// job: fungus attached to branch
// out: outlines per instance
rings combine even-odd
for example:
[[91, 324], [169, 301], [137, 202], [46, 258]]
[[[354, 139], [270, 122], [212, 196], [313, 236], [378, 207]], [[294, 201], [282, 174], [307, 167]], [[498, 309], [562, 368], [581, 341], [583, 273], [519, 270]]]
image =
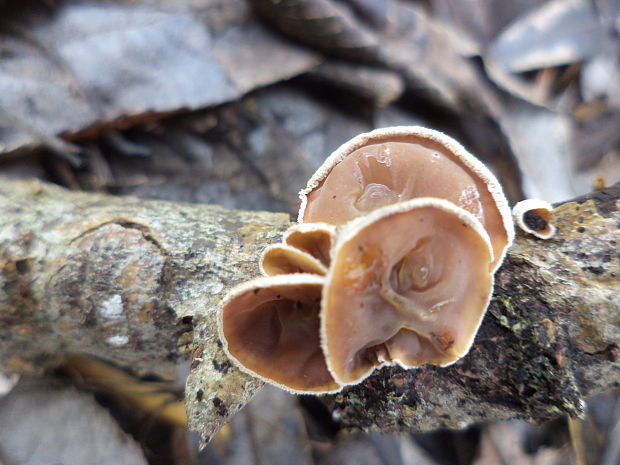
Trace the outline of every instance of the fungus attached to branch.
[[299, 223], [320, 221], [338, 225], [367, 214], [380, 207], [419, 197], [433, 197], [447, 200], [471, 213], [483, 224], [491, 239], [494, 255], [491, 269], [495, 271], [504, 258], [507, 247], [511, 244], [514, 236], [511, 214], [500, 184], [491, 172], [478, 160], [454, 140], [439, 132], [420, 127], [393, 127], [373, 131], [356, 137], [339, 148], [329, 157], [309, 181], [307, 187], [299, 193], [302, 203], [299, 214]]
[[218, 325], [221, 340], [228, 355], [241, 370], [291, 392], [300, 393], [326, 393], [339, 391], [342, 387], [335, 382], [327, 368], [319, 340], [319, 321], [320, 303], [324, 277], [308, 274], [290, 274], [279, 276], [260, 278], [244, 283], [230, 291], [223, 303]]
[[555, 234], [557, 228], [551, 223], [551, 213], [553, 210], [553, 206], [544, 200], [534, 199], [527, 199], [517, 203], [513, 208], [512, 213], [517, 225], [524, 231], [541, 239], [551, 239]]
[[283, 244], [276, 244], [267, 248], [263, 253], [260, 263], [262, 273], [266, 276], [272, 276], [284, 274], [304, 273], [317, 274], [323, 276], [328, 272], [326, 266], [310, 254], [296, 248]]
[[446, 366], [467, 354], [490, 300], [494, 275], [514, 237], [512, 216], [500, 184], [484, 165], [452, 139], [440, 133], [420, 127], [397, 127], [377, 130], [356, 137], [333, 153], [302, 190], [299, 223], [286, 231], [282, 243], [268, 247], [261, 258], [261, 271], [269, 277], [251, 281], [232, 290], [224, 301], [220, 321], [220, 334], [229, 355], [243, 370], [290, 391], [300, 393], [338, 392], [343, 386], [358, 383], [379, 366], [396, 364], [408, 368], [429, 364]]
[[336, 227], [326, 223], [299, 223], [290, 227], [285, 234], [283, 240], [288, 245], [294, 247], [311, 255], [317, 259], [328, 268], [330, 263], [330, 255], [332, 246], [336, 239]]
[[321, 341], [329, 369], [336, 381], [342, 384], [355, 384], [370, 374], [376, 366], [396, 363], [404, 367], [416, 367], [424, 364], [447, 365], [455, 362], [469, 350], [490, 298], [493, 285], [493, 275], [489, 270], [492, 254], [489, 238], [479, 221], [470, 213], [445, 200], [430, 198], [422, 198], [383, 207], [344, 226], [333, 252], [333, 262], [327, 277], [323, 295], [321, 319]]

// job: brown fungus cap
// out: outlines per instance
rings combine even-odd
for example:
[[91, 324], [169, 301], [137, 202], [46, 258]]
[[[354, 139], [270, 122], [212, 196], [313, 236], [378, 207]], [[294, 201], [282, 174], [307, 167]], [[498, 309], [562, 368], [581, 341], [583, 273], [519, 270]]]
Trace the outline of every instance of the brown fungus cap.
[[468, 211], [481, 221], [490, 236], [494, 255], [491, 268], [494, 272], [502, 262], [507, 248], [512, 242], [514, 235], [512, 219], [506, 198], [499, 183], [492, 173], [478, 160], [453, 139], [439, 132], [420, 127], [393, 127], [376, 130], [356, 137], [336, 150], [323, 164], [300, 193], [302, 203], [299, 214], [299, 223], [322, 221], [336, 225], [341, 225], [355, 218], [365, 215], [379, 207], [419, 197], [434, 197], [447, 200]]
[[329, 267], [331, 259], [330, 258], [331, 249], [336, 239], [336, 227], [330, 224], [324, 223], [299, 223], [292, 226], [286, 231], [283, 241], [288, 245], [296, 248], [309, 254], [320, 261], [324, 266]]
[[327, 368], [319, 339], [319, 317], [321, 296], [324, 280], [321, 276], [306, 274], [293, 274], [261, 278], [244, 283], [231, 290], [223, 302], [218, 321], [219, 334], [229, 358], [242, 370], [263, 380], [294, 393], [327, 393], [340, 391], [341, 386], [335, 382]]
[[283, 244], [278, 244], [267, 247], [263, 253], [260, 263], [261, 272], [266, 276], [272, 276], [284, 274], [304, 273], [317, 274], [323, 276], [327, 274], [327, 270], [326, 266], [310, 254], [296, 248]]
[[552, 224], [551, 213], [553, 210], [553, 206], [544, 200], [534, 199], [527, 199], [517, 203], [513, 208], [512, 213], [515, 221], [522, 230], [541, 239], [550, 239], [555, 235], [557, 228]]
[[466, 354], [472, 343], [492, 293], [493, 277], [489, 268], [492, 258], [491, 246], [487, 234], [478, 220], [470, 213], [445, 200], [433, 198], [420, 198], [383, 207], [344, 226], [332, 253], [332, 262], [323, 292], [321, 320], [321, 342], [329, 370], [336, 381], [342, 384], [355, 384], [370, 374], [375, 367], [395, 363], [405, 367], [416, 367], [423, 364], [448, 365]]

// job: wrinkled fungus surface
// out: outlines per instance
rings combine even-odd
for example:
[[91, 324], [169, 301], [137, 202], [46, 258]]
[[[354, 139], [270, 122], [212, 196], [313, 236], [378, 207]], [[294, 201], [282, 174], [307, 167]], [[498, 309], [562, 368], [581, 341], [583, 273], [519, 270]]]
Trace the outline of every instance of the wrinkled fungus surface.
[[403, 127], [377, 130], [354, 139], [332, 154], [309, 182], [307, 188], [300, 193], [302, 201], [299, 218], [300, 222], [310, 222], [321, 221], [337, 225], [342, 225], [353, 219], [367, 214], [380, 207], [419, 197], [433, 197], [447, 200], [471, 213], [483, 224], [491, 239], [494, 255], [491, 269], [495, 271], [503, 259], [507, 246], [512, 242], [513, 234], [510, 211], [499, 183], [486, 167], [455, 141], [434, 131], [416, 127]]
[[439, 148], [429, 148], [417, 143], [388, 142], [369, 145], [356, 150], [333, 168], [320, 186], [308, 195], [308, 206], [304, 220], [309, 222], [322, 221], [339, 225], [384, 206], [418, 197], [434, 197], [446, 199], [475, 215], [479, 220], [483, 221], [483, 208], [478, 187], [473, 176]]
[[498, 182], [487, 168], [455, 141], [438, 132], [419, 127], [393, 127], [359, 135], [331, 154], [300, 193], [299, 223], [286, 232], [281, 243], [268, 247], [261, 258], [261, 271], [268, 276], [235, 287], [224, 301], [219, 322], [220, 334], [230, 358], [243, 370], [294, 393], [323, 393], [339, 391], [343, 386], [359, 383], [378, 366], [396, 364], [407, 368], [430, 364], [445, 366], [455, 362], [469, 351], [492, 293], [494, 271], [499, 267], [514, 236], [511, 212]]
[[324, 223], [303, 223], [294, 225], [287, 231], [284, 238], [284, 242], [288, 245], [309, 254], [321, 262], [324, 266], [328, 267], [331, 260], [330, 255], [332, 246], [335, 241], [336, 235], [336, 228], [332, 225]]
[[454, 362], [468, 351], [490, 298], [493, 281], [489, 268], [492, 256], [487, 234], [472, 215], [446, 202], [435, 199], [417, 199], [404, 203], [386, 207], [345, 227], [336, 246], [323, 297], [322, 331], [324, 348], [330, 369], [336, 380], [343, 384], [354, 384], [367, 376], [377, 365], [395, 363], [408, 367], [430, 364], [445, 365]]
[[328, 372], [319, 341], [319, 316], [323, 277], [299, 274], [262, 278], [245, 283], [232, 291], [223, 306], [220, 323], [220, 331], [228, 353], [242, 369], [271, 383], [295, 392], [332, 392], [341, 389]]

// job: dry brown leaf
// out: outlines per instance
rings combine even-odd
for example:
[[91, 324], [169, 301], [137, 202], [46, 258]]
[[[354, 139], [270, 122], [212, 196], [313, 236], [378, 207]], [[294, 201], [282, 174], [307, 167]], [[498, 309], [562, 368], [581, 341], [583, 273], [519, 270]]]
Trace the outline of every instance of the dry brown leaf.
[[422, 10], [409, 2], [398, 0], [385, 0], [380, 2], [380, 7], [373, 8], [368, 1], [343, 2], [336, 0], [283, 0], [276, 2], [269, 0], [251, 0], [252, 5], [277, 28], [292, 38], [321, 49], [330, 54], [360, 61], [369, 61], [399, 71], [407, 79], [410, 89], [456, 111], [470, 105], [487, 114], [493, 114], [496, 108], [494, 97], [481, 79], [472, 63], [459, 54], [454, 37], [440, 24]]
[[489, 48], [487, 59], [492, 61], [495, 66], [506, 72], [516, 73], [576, 62], [595, 55], [606, 38], [604, 30], [590, 2], [586, 0], [555, 0], [529, 12], [517, 20], [505, 29]]
[[346, 2], [340, 2], [332, 0], [283, 0], [275, 2], [271, 0], [249, 0], [255, 9], [284, 33], [302, 42], [324, 50], [334, 55], [369, 61], [377, 61], [379, 50], [379, 43], [375, 33], [371, 28], [359, 21], [354, 12]]
[[[219, 25], [221, 30], [210, 30], [201, 15], [188, 9], [186, 5], [164, 8], [143, 3], [120, 4], [68, 2], [60, 4], [54, 12], [24, 10], [19, 18], [5, 18], [0, 27], [0, 40], [2, 44], [2, 65], [0, 69], [0, 107], [7, 109], [18, 118], [27, 121], [48, 136], [79, 133], [91, 127], [108, 127], [151, 118], [155, 115], [210, 106], [232, 100], [253, 88], [296, 75], [314, 66], [319, 61], [315, 55], [278, 39], [263, 27], [243, 9], [244, 3], [236, 2], [246, 14]], [[0, 146], [4, 152], [14, 150], [25, 144], [32, 136], [6, 124], [0, 135]], [[271, 66], [259, 66], [268, 61]]]

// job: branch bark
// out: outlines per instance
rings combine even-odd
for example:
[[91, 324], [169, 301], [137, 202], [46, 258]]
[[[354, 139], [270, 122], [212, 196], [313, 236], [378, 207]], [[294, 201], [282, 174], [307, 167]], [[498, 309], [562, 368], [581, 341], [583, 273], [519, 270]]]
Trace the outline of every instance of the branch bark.
[[[232, 368], [220, 346], [215, 329], [215, 314], [220, 299], [229, 287], [256, 275], [258, 256], [266, 244], [276, 242], [290, 223], [287, 214], [228, 210], [213, 206], [141, 200], [137, 198], [73, 192], [38, 181], [14, 181], [0, 178], [0, 372], [36, 375], [59, 364], [70, 354], [88, 354], [129, 366], [139, 374], [152, 373], [174, 377], [177, 365], [193, 357], [192, 368], [201, 387], [188, 390], [188, 402], [194, 424], [211, 436], [240, 408], [246, 404], [262, 383]], [[193, 343], [192, 334], [197, 336], [197, 343]]]
[[[235, 211], [210, 206], [151, 201], [68, 191], [42, 182], [0, 180], [0, 364], [4, 373], [36, 374], [59, 363], [67, 353], [86, 353], [128, 365], [140, 372], [171, 373], [178, 362], [192, 360], [185, 393], [190, 425], [208, 440], [230, 416], [247, 403], [262, 383], [239, 372], [228, 362], [218, 343], [214, 320], [220, 298], [230, 286], [258, 275], [257, 259], [263, 247], [276, 241], [289, 224], [288, 214]], [[418, 370], [384, 369], [360, 385], [320, 399], [347, 428], [387, 431], [425, 431], [448, 427], [459, 428], [481, 420], [520, 418], [540, 421], [565, 413], [581, 415], [584, 397], [620, 386], [620, 184], [561, 205], [554, 210], [553, 219], [560, 232], [550, 241], [519, 235], [496, 279], [495, 295], [472, 350], [462, 361], [448, 368], [426, 367]]]

